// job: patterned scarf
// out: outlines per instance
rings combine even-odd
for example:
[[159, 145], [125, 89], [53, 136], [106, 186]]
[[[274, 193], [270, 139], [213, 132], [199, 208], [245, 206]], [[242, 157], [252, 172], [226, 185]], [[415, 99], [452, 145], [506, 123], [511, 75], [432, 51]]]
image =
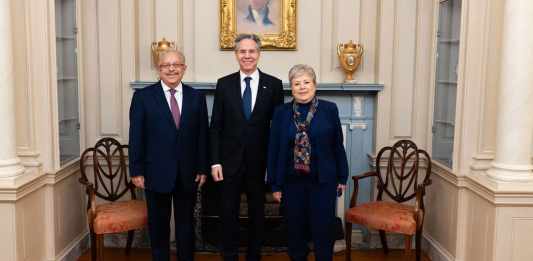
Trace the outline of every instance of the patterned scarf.
[[310, 173], [311, 153], [311, 145], [308, 133], [308, 129], [312, 119], [317, 110], [318, 104], [318, 100], [315, 96], [312, 101], [308, 112], [305, 121], [300, 121], [300, 116], [301, 114], [298, 110], [299, 106], [297, 102], [293, 100], [293, 118], [296, 128], [296, 132], [294, 146], [294, 168], [297, 173], [305, 174], [306, 175]]

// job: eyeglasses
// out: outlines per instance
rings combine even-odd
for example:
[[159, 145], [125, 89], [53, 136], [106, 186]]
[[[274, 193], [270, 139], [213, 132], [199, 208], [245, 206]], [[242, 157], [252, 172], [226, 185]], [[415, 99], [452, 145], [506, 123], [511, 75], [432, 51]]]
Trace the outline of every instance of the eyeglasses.
[[181, 63], [177, 64], [162, 64], [158, 67], [160, 67], [160, 69], [168, 70], [172, 68], [179, 69], [184, 68], [185, 66], [185, 64]]

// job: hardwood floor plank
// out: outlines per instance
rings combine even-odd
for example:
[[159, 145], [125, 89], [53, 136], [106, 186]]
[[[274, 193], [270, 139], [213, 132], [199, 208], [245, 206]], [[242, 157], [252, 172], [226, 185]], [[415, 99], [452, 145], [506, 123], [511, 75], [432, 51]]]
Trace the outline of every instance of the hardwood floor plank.
[[[377, 249], [373, 250], [352, 250], [352, 261], [415, 261], [414, 252], [413, 250], [409, 256], [404, 255], [404, 250], [393, 250], [387, 255], [384, 254], [381, 249]], [[125, 250], [118, 248], [105, 248], [104, 255], [105, 260], [120, 261], [147, 261], [151, 260], [149, 249], [132, 249], [130, 256], [125, 256]], [[219, 254], [209, 253], [197, 253], [195, 259], [197, 261], [221, 261]], [[286, 253], [277, 253], [275, 254], [264, 255], [262, 261], [290, 261]], [[86, 251], [77, 261], [90, 261], [90, 251]], [[344, 253], [339, 253], [334, 256], [334, 261], [344, 261]], [[425, 254], [422, 259], [424, 261], [431, 261]], [[244, 256], [240, 256], [239, 261], [245, 261]], [[176, 261], [175, 257], [173, 257], [171, 261]], [[310, 260], [314, 260], [312, 254]]]

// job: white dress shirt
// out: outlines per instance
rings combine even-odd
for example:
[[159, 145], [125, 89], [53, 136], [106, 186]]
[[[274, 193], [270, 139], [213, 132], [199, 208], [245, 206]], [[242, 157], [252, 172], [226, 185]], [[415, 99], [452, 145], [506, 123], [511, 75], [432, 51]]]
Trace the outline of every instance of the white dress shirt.
[[240, 71], [241, 91], [241, 98], [243, 95], [246, 87], [246, 83], [244, 79], [247, 77], [251, 77], [250, 83], [251, 93], [251, 98], [252, 96], [251, 103], [251, 110], [253, 111], [257, 96], [259, 85], [259, 71], [256, 69], [252, 74], [248, 75], [247, 75], [241, 71]]
[[[175, 88], [176, 92], [174, 95], [177, 101], [179, 107], [180, 115], [181, 117], [182, 108], [183, 94], [182, 83], [180, 82], [178, 86]], [[171, 88], [166, 85], [162, 80], [161, 83], [166, 99], [166, 100], [170, 110], [171, 109], [170, 104], [170, 97], [171, 99], [170, 90]]]
[[[246, 83], [244, 79], [247, 77], [251, 77], [250, 84], [252, 99], [252, 112], [255, 105], [256, 100], [259, 86], [259, 71], [256, 69], [252, 74], [248, 75], [247, 75], [241, 71], [240, 71], [241, 91], [241, 97], [243, 96], [245, 88], [246, 88]], [[215, 168], [213, 167], [223, 166], [220, 164], [214, 164], [210, 167]]]

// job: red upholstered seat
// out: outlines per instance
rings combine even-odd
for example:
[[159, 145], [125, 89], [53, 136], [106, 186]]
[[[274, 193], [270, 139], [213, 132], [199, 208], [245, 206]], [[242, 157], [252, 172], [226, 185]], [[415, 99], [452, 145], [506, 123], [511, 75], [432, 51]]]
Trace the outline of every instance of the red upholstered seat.
[[121, 201], [97, 205], [96, 208], [96, 212], [93, 223], [93, 229], [95, 234], [102, 234], [123, 232], [143, 228], [147, 222], [147, 215], [146, 202], [139, 200], [129, 200], [127, 201]]
[[393, 202], [377, 201], [359, 205], [350, 209], [346, 213], [346, 220], [349, 222], [364, 225], [370, 228], [409, 235], [414, 235], [416, 231], [416, 225], [414, 207], [407, 205]]

